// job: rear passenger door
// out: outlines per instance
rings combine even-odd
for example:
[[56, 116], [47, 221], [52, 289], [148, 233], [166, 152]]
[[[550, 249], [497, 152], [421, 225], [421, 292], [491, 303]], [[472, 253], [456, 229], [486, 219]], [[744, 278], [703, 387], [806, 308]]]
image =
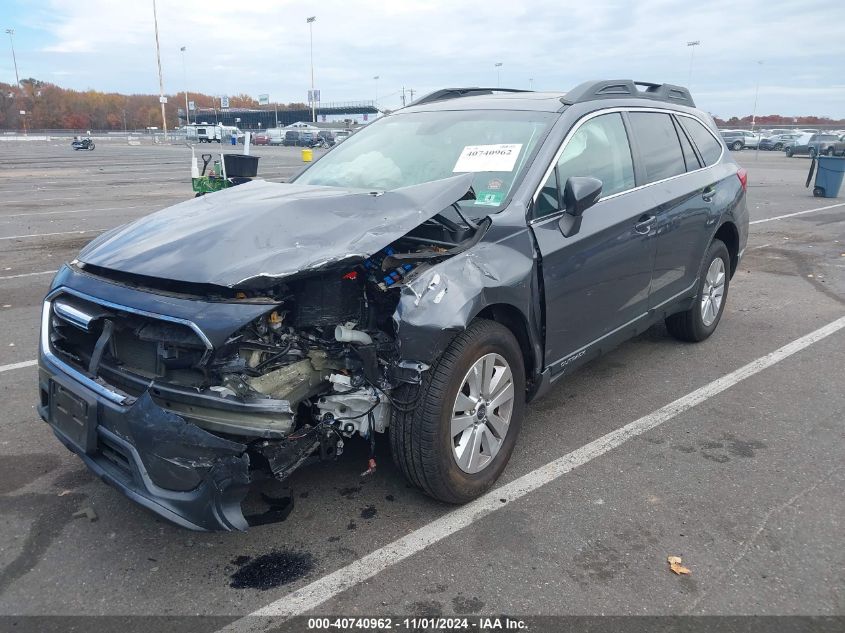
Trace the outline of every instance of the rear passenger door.
[[[645, 184], [652, 198], [653, 210], [656, 220], [657, 241], [649, 302], [649, 309], [659, 309], [693, 293], [703, 253], [713, 232], [718, 215], [713, 202], [717, 190], [716, 176], [706, 166], [718, 160], [722, 152], [722, 147], [700, 122], [692, 118], [673, 115], [667, 112], [633, 111], [628, 114], [632, 132], [635, 155], [639, 169], [638, 177]], [[698, 145], [690, 136], [694, 131], [705, 150], [698, 151]]]
[[[536, 196], [531, 226], [540, 252], [545, 305], [546, 359], [553, 373], [559, 373], [571, 361], [584, 356], [584, 348], [613, 334], [632, 334], [636, 325], [647, 313], [648, 297], [656, 239], [649, 211], [650, 197], [646, 190], [637, 190], [630, 146], [622, 113], [612, 112], [593, 117], [581, 123], [566, 142], [559, 157]], [[559, 226], [562, 213], [561, 192], [567, 177], [586, 176], [600, 179], [603, 184], [601, 200], [584, 212], [579, 232], [569, 237], [564, 236]]]

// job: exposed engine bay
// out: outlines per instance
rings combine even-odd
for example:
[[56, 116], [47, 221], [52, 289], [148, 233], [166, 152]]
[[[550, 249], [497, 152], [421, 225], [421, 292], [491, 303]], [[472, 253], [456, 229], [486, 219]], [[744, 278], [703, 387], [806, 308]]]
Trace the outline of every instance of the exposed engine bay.
[[[419, 383], [419, 373], [403, 368], [395, 342], [395, 312], [402, 288], [430, 267], [476, 244], [489, 223], [467, 219], [456, 204], [361, 262], [335, 264], [260, 287], [232, 288], [182, 283], [120, 272], [77, 261], [73, 264], [80, 272], [147, 292], [190, 298], [201, 288], [203, 301], [248, 305], [259, 314], [211, 349], [187, 326], [105, 308], [71, 295], [61, 295], [53, 301], [52, 346], [63, 357], [129, 394], [140, 396], [147, 388], [156, 405], [211, 433], [246, 445], [251, 469], [281, 480], [310, 458], [334, 459], [343, 453], [344, 441], [358, 435], [370, 444], [367, 474], [375, 469], [375, 434], [387, 430], [393, 408], [405, 409], [415, 406], [413, 399], [396, 397], [397, 386], [410, 385], [403, 393], [414, 393], [413, 383]], [[99, 327], [80, 328], [72, 319], [76, 312], [96, 318]]]

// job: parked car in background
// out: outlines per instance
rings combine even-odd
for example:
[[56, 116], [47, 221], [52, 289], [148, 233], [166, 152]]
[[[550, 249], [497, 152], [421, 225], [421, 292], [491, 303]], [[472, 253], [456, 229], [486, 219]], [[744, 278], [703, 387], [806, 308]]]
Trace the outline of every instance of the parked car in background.
[[782, 151], [786, 145], [800, 137], [800, 133], [786, 133], [784, 134], [777, 134], [760, 140], [759, 149], [764, 150]]
[[299, 134], [299, 145], [306, 147], [310, 147], [314, 140], [316, 133], [311, 131], [301, 131]]
[[815, 157], [819, 155], [827, 155], [831, 156], [843, 153], [845, 146], [835, 134], [819, 133], [814, 134], [804, 134], [800, 138], [795, 140], [792, 144], [785, 146], [786, 156], [791, 157], [797, 155], [807, 155], [811, 157]]
[[322, 137], [326, 142], [329, 146], [333, 146], [336, 142], [334, 134], [330, 131], [326, 130], [318, 131], [318, 136]]
[[339, 143], [345, 140], [350, 137], [351, 133], [350, 131], [344, 130], [345, 131], [340, 131], [335, 134], [335, 143]]
[[289, 130], [285, 132], [283, 143], [284, 146], [298, 146], [300, 143], [300, 132], [293, 130]]
[[736, 151], [746, 148], [757, 148], [760, 141], [760, 135], [749, 131], [741, 130], [726, 130], [720, 132], [723, 138], [730, 149]]
[[255, 135], [254, 135], [252, 139], [252, 143], [256, 145], [270, 145], [270, 136], [265, 133], [260, 133]]

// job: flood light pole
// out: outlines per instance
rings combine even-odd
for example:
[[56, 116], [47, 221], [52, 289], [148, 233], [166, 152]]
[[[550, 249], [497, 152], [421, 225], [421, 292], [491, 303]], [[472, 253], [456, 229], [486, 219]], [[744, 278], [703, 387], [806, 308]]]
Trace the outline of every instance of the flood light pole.
[[497, 70], [497, 88], [501, 87], [500, 86], [500, 69], [502, 66], [502, 62], [498, 62], [494, 64], [494, 66]]
[[13, 41], [14, 29], [5, 29], [5, 31], [9, 36], [15, 71], [16, 77], [17, 86], [20, 86], [20, 83], [16, 58]]
[[690, 48], [690, 55], [689, 72], [687, 86], [688, 90], [691, 90], [692, 80], [693, 63], [694, 53], [695, 47], [700, 45], [700, 41], [696, 40], [697, 41], [688, 41], [686, 46]]
[[165, 109], [165, 100], [163, 88], [163, 81], [161, 65], [158, 27], [157, 22], [156, 0], [153, 0], [154, 21], [158, 70], [160, 89], [160, 101], [164, 138], [165, 142], [167, 139], [167, 129]]
[[[751, 131], [753, 132], [756, 124], [756, 112], [757, 108], [760, 78], [763, 62], [761, 60], [757, 62], [758, 66], [757, 80], [755, 90], [754, 103], [752, 117]], [[759, 142], [758, 147], [759, 149]]]
[[310, 16], [306, 21], [309, 26], [310, 42], [310, 60], [311, 82], [311, 94], [312, 116], [312, 122], [316, 122], [316, 107], [314, 75], [313, 52], [313, 24], [316, 20], [316, 16]]
[[379, 98], [378, 83], [380, 77], [381, 76], [377, 75], [373, 77], [373, 78], [376, 83], [375, 84], [375, 107], [378, 113], [378, 102]]
[[183, 76], [183, 81], [185, 96], [185, 116], [186, 126], [190, 124], [189, 109], [189, 105], [187, 89], [187, 77], [186, 70], [185, 57], [186, 47], [182, 46], [180, 49], [182, 54]]

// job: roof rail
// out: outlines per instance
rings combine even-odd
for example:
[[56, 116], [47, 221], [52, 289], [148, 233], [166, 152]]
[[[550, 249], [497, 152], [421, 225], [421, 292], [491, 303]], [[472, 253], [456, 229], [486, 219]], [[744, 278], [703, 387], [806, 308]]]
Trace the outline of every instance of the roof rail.
[[567, 105], [595, 100], [613, 98], [642, 98], [694, 107], [695, 105], [688, 89], [683, 87], [670, 84], [660, 84], [645, 82], [638, 82], [631, 80], [600, 80], [584, 82], [568, 92], [561, 98], [561, 102]]
[[492, 88], [467, 87], [463, 88], [449, 88], [437, 90], [421, 97], [408, 105], [415, 106], [440, 101], [470, 96], [491, 95], [497, 92], [513, 93], [532, 92], [529, 90], [506, 88]]

